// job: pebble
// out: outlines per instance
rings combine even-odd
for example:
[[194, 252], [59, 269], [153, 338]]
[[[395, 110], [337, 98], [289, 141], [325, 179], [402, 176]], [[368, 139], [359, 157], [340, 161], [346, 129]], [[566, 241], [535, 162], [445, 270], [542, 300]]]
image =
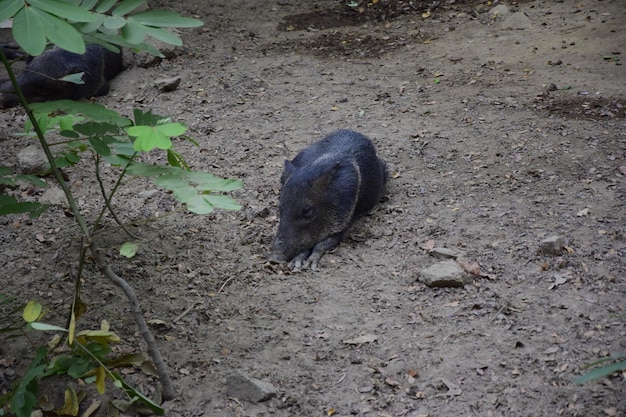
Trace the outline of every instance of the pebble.
[[60, 188], [54, 187], [50, 187], [39, 197], [38, 202], [41, 204], [46, 204], [65, 207], [69, 207], [66, 197], [64, 193]]
[[226, 380], [227, 390], [227, 396], [237, 398], [241, 400], [247, 400], [251, 402], [259, 402], [264, 401], [276, 396], [277, 392], [276, 388], [271, 383], [257, 379], [251, 377], [239, 370], [234, 370], [228, 375]]
[[563, 237], [556, 235], [546, 238], [540, 242], [540, 251], [546, 254], [556, 255], [561, 253], [564, 243]]
[[513, 13], [504, 20], [501, 25], [501, 29], [507, 29], [522, 30], [531, 28], [532, 24], [530, 19], [522, 12]]
[[169, 92], [173, 91], [177, 89], [181, 81], [181, 76], [174, 76], [176, 77], [163, 78], [155, 80], [154, 83], [161, 91], [165, 92]]
[[17, 161], [22, 173], [27, 174], [42, 174], [49, 170], [50, 168], [48, 161], [44, 152], [38, 145], [30, 145], [20, 151], [17, 155]]
[[421, 282], [430, 287], [461, 287], [471, 282], [471, 277], [453, 260], [447, 260], [435, 264], [419, 272]]

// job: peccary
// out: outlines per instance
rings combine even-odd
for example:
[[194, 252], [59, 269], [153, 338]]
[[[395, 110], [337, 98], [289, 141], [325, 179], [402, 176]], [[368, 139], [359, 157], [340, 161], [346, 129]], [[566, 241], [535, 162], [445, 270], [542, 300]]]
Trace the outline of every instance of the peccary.
[[[109, 81], [121, 72], [123, 65], [121, 52], [115, 53], [97, 44], [91, 44], [86, 46], [86, 52], [81, 55], [57, 48], [51, 49], [32, 59], [17, 78], [18, 84], [28, 103], [53, 100], [66, 99], [77, 100], [106, 94], [109, 90]], [[10, 81], [4, 79], [0, 84], [0, 108], [7, 108], [17, 106], [19, 102]], [[60, 80], [68, 74], [83, 73], [82, 78], [83, 84], [77, 84]]]
[[386, 165], [377, 155], [372, 142], [362, 134], [349, 130], [338, 130], [303, 150], [291, 161], [286, 161], [281, 180], [282, 187], [279, 206], [280, 216], [278, 230], [273, 242], [269, 261], [275, 263], [287, 263], [290, 269], [310, 268], [315, 270], [323, 254], [337, 246], [353, 222], [373, 208], [380, 200], [388, 177]]

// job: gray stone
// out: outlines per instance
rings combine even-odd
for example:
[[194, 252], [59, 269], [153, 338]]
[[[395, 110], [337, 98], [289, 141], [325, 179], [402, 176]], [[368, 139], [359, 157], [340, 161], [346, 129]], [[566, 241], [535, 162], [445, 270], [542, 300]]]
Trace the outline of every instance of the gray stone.
[[39, 204], [46, 204], [60, 206], [65, 207], [69, 207], [66, 197], [64, 193], [60, 188], [54, 187], [50, 187], [42, 194], [38, 200]]
[[175, 76], [176, 77], [164, 78], [158, 79], [154, 81], [155, 85], [163, 92], [169, 92], [173, 91], [177, 89], [181, 81], [181, 77]]
[[532, 24], [530, 19], [522, 12], [513, 13], [504, 20], [501, 25], [501, 29], [507, 29], [522, 30], [531, 28]]
[[488, 13], [491, 18], [495, 19], [499, 19], [509, 15], [511, 13], [510, 12], [509, 8], [505, 5], [501, 4], [490, 9]]
[[20, 151], [17, 155], [17, 161], [21, 172], [25, 174], [42, 174], [50, 170], [50, 167], [44, 151], [38, 145], [30, 145]]
[[551, 236], [541, 241], [540, 247], [540, 251], [546, 254], [559, 255], [563, 249], [564, 241], [563, 237], [554, 235], [556, 236]]
[[462, 287], [471, 281], [471, 277], [453, 260], [447, 260], [435, 264], [419, 272], [420, 277], [420, 281], [430, 287]]
[[267, 400], [273, 397], [277, 394], [277, 390], [271, 383], [259, 380], [251, 377], [239, 370], [233, 370], [227, 377], [226, 383], [227, 387], [227, 395], [242, 400], [247, 400], [253, 402], [259, 402]]

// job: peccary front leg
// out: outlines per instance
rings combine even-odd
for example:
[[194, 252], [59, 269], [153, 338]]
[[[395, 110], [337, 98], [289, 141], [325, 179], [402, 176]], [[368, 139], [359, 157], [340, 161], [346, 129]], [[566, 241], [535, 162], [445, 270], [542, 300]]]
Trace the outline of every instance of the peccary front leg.
[[341, 241], [345, 232], [342, 232], [329, 236], [316, 244], [313, 250], [306, 250], [301, 252], [288, 263], [289, 269], [297, 271], [298, 270], [309, 268], [313, 271], [315, 271], [322, 256], [327, 252], [335, 248]]

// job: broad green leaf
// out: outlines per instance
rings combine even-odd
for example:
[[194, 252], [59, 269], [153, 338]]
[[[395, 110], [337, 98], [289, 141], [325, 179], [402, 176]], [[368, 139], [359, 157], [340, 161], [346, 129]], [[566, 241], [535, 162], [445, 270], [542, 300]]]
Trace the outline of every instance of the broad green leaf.
[[237, 202], [237, 201], [230, 197], [225, 195], [215, 194], [210, 194], [208, 195], [204, 195], [204, 198], [212, 205], [216, 208], [226, 210], [232, 210], [236, 211], [241, 209], [241, 206]]
[[28, 174], [29, 175], [19, 174], [15, 176], [16, 181], [17, 180], [29, 182], [34, 185], [38, 187], [44, 188], [48, 187], [48, 184], [37, 176]]
[[104, 0], [100, 1], [95, 10], [98, 13], [105, 13], [111, 9], [117, 2], [119, 0]]
[[95, 20], [95, 16], [88, 10], [79, 6], [73, 5], [67, 2], [59, 0], [28, 0], [31, 6], [71, 21], [78, 22], [92, 22]]
[[185, 28], [198, 27], [204, 24], [202, 21], [195, 19], [183, 17], [176, 12], [164, 10], [148, 10], [129, 15], [128, 19], [144, 25], [156, 27], [172, 27]]
[[138, 176], [146, 176], [144, 177], [153, 176], [159, 176], [164, 174], [168, 172], [167, 167], [155, 165], [146, 164], [138, 163], [134, 163], [127, 168], [127, 173]]
[[136, 138], [133, 144], [135, 151], [149, 151], [155, 148], [164, 149], [171, 148], [172, 144], [171, 140], [159, 130], [150, 126], [134, 126], [127, 129], [128, 134]]
[[130, 258], [134, 257], [137, 251], [138, 247], [139, 246], [135, 243], [131, 242], [125, 242], [120, 248], [120, 254], [125, 257]]
[[25, 321], [29, 323], [35, 322], [41, 315], [43, 309], [42, 305], [38, 302], [34, 301], [29, 301], [25, 307], [23, 311], [22, 315]]
[[123, 117], [115, 111], [108, 109], [102, 105], [97, 103], [84, 102], [80, 102], [69, 100], [59, 100], [30, 104], [37, 117], [43, 114], [58, 112], [62, 112], [77, 115], [83, 115], [92, 121], [99, 122], [108, 122], [123, 127], [130, 125], [132, 121]]
[[159, 124], [154, 128], [165, 135], [170, 137], [174, 137], [179, 136], [186, 132], [187, 128], [183, 124], [179, 123], [169, 123], [165, 124]]
[[591, 371], [584, 375], [578, 377], [574, 379], [574, 383], [579, 384], [583, 384], [587, 382], [591, 381], [608, 376], [616, 372], [626, 370], [626, 361], [622, 361], [624, 362], [620, 362], [595, 369]]
[[78, 0], [74, 0], [74, 4], [79, 4], [80, 6], [81, 7], [87, 10], [91, 10], [97, 4], [97, 0], [81, 0], [83, 1]]
[[114, 30], [118, 30], [124, 26], [127, 23], [125, 18], [118, 16], [106, 16], [103, 22], [103, 26], [109, 29]]
[[84, 34], [88, 34], [94, 32], [102, 27], [103, 23], [107, 16], [100, 14], [95, 14], [95, 19], [93, 22], [89, 22], [77, 24], [74, 25], [80, 32]]
[[185, 202], [188, 210], [194, 213], [202, 215], [207, 214], [213, 212], [214, 206], [209, 202], [201, 195], [196, 194]]
[[112, 12], [112, 16], [125, 16], [145, 3], [145, 0], [124, 0], [115, 7]]
[[144, 26], [130, 20], [128, 20], [125, 25], [121, 29], [121, 34], [124, 40], [131, 44], [135, 45], [140, 43], [144, 40], [146, 36], [146, 32]]
[[0, 22], [7, 20], [15, 15], [24, 5], [24, 0], [0, 0]]
[[83, 81], [84, 72], [81, 72], [77, 73], [69, 74], [61, 78], [59, 78], [59, 80], [76, 84], [81, 85], [85, 84], [84, 79]]
[[160, 41], [176, 46], [182, 46], [182, 40], [178, 36], [167, 30], [159, 28], [145, 27], [145, 30], [148, 35]]
[[[5, 204], [0, 201], [0, 215], [14, 214], [27, 213], [29, 212], [34, 213], [43, 208], [43, 210], [47, 209], [49, 206], [37, 203], [31, 202], [18, 202], [11, 204]], [[38, 213], [41, 214], [42, 211]]]
[[85, 53], [85, 45], [81, 35], [73, 26], [53, 15], [44, 11], [35, 9], [34, 12], [38, 14], [46, 36], [50, 41], [61, 48], [74, 53], [81, 54]]
[[190, 169], [188, 165], [182, 156], [177, 152], [173, 149], [168, 149], [167, 152], [167, 158], [168, 162], [171, 166], [180, 168], [188, 171]]
[[32, 56], [40, 55], [44, 50], [46, 43], [46, 39], [43, 25], [38, 14], [30, 7], [24, 7], [14, 16], [12, 32], [14, 40], [20, 45], [25, 52]]
[[29, 324], [33, 329], [43, 331], [56, 331], [67, 332], [67, 329], [66, 329], [62, 327], [45, 323], [37, 322], [33, 322]]
[[106, 157], [111, 155], [111, 151], [110, 149], [104, 142], [101, 138], [97, 137], [91, 137], [87, 140], [92, 148], [98, 155]]

